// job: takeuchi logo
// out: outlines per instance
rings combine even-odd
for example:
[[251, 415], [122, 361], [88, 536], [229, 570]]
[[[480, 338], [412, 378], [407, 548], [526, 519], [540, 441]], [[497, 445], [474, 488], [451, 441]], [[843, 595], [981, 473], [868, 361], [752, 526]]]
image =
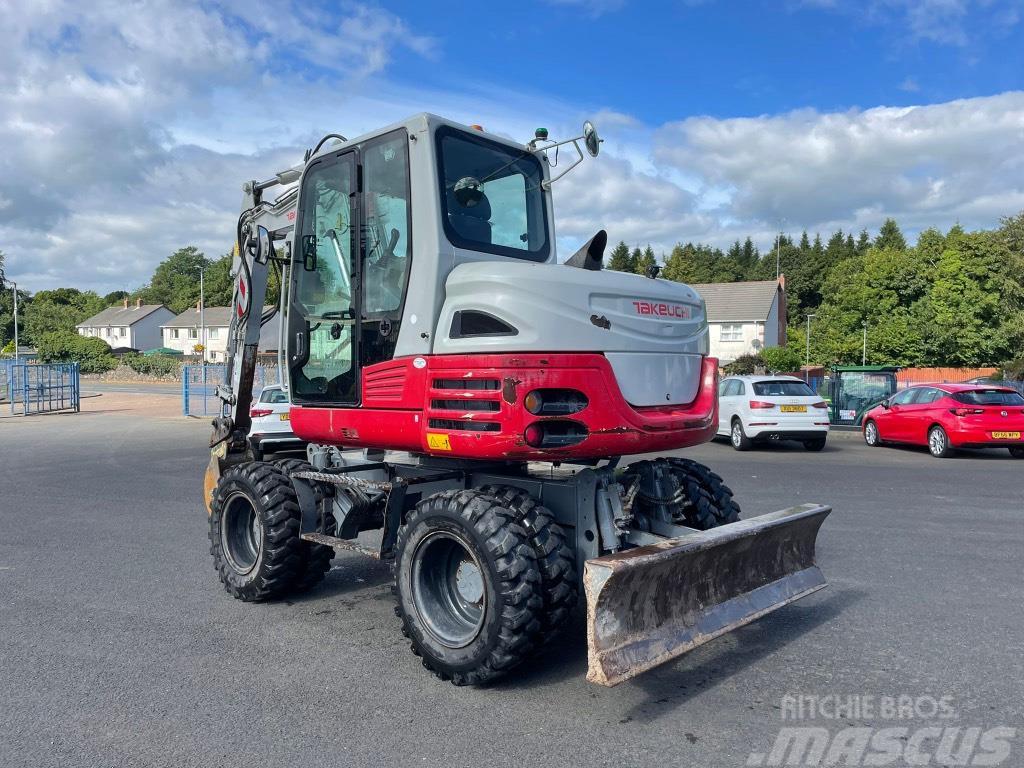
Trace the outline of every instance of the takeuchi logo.
[[691, 308], [685, 305], [635, 300], [632, 303], [638, 315], [685, 319], [691, 319]]

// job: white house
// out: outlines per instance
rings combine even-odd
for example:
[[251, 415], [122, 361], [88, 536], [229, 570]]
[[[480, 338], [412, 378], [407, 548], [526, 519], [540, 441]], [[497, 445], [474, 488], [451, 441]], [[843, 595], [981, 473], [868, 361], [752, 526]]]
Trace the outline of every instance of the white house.
[[203, 334], [205, 322], [205, 335], [206, 359], [211, 362], [223, 362], [225, 358], [226, 342], [231, 311], [229, 307], [207, 307], [203, 313], [196, 304], [162, 325], [163, 338], [162, 346], [179, 351], [186, 355], [194, 355], [196, 346], [204, 343]]
[[121, 306], [108, 307], [96, 315], [85, 320], [76, 326], [78, 333], [83, 336], [100, 338], [112, 348], [129, 348], [143, 351], [161, 346], [161, 324], [174, 317], [174, 313], [162, 304], [143, 305], [141, 299], [130, 305], [126, 298]]
[[[203, 313], [197, 304], [162, 325], [163, 338], [162, 346], [180, 351], [186, 355], [194, 355], [196, 346], [203, 343], [206, 350], [206, 358], [208, 362], [221, 363], [226, 361], [226, 348], [231, 312], [230, 307], [207, 307]], [[275, 315], [261, 330], [261, 336], [258, 351], [262, 353], [275, 353], [277, 348], [279, 316]]]
[[755, 354], [764, 348], [785, 345], [787, 325], [785, 279], [783, 275], [778, 281], [754, 281], [727, 283], [697, 284], [692, 286], [704, 299], [707, 309], [711, 356], [718, 358], [722, 364], [726, 364], [745, 354]]

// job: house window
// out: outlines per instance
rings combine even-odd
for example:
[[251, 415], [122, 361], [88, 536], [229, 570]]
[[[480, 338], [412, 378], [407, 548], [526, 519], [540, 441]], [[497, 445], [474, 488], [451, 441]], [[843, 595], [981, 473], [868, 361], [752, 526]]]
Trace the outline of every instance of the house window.
[[176, 339], [180, 338], [180, 333], [179, 329], [175, 328], [170, 330], [170, 334], [171, 332], [171, 338]]
[[119, 330], [119, 336], [123, 338], [127, 336], [127, 327], [120, 327]]
[[720, 341], [724, 342], [739, 341], [743, 340], [743, 324], [721, 324]]
[[111, 328], [108, 327], [104, 329], [104, 336], [109, 338], [111, 335]]
[[190, 328], [188, 331], [188, 335], [190, 339], [197, 339], [198, 337], [198, 330], [195, 328]]
[[219, 328], [215, 327], [206, 329], [208, 330], [208, 335], [210, 339], [219, 339]]

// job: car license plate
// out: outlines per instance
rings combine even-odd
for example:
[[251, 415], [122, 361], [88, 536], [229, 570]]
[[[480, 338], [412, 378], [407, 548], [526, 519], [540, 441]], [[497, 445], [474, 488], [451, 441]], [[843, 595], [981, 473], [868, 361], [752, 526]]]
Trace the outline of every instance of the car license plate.
[[290, 413], [281, 413], [280, 416], [280, 420], [283, 421], [289, 421], [290, 419]]
[[992, 434], [993, 439], [1018, 440], [1021, 438], [1021, 432], [1017, 431], [994, 431]]
[[807, 406], [803, 405], [782, 405], [779, 410], [783, 413], [807, 413]]

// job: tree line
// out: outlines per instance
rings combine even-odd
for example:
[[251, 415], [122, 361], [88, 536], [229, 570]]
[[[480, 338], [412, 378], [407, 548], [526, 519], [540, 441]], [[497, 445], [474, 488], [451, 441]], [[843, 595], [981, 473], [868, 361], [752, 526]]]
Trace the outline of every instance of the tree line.
[[[1000, 365], [1024, 356], [1024, 215], [1003, 218], [998, 228], [967, 233], [957, 224], [944, 233], [932, 228], [921, 233], [916, 244], [909, 246], [896, 221], [888, 219], [873, 239], [866, 230], [857, 235], [836, 231], [823, 241], [821, 235], [782, 236], [770, 251], [760, 252], [749, 237], [724, 250], [700, 243], [681, 243], [659, 258], [650, 246], [631, 248], [621, 241], [609, 254], [607, 268], [691, 283], [776, 279], [776, 268], [785, 275], [788, 303], [790, 357], [805, 358], [807, 317], [812, 314], [810, 339], [811, 361], [820, 365], [861, 362], [862, 334], [866, 326], [868, 363], [925, 366]], [[31, 293], [19, 290], [19, 328], [23, 345], [38, 345], [47, 333], [75, 333], [75, 325], [109, 306], [138, 299], [181, 312], [200, 301], [200, 272], [204, 274], [206, 306], [229, 306], [232, 294], [231, 253], [212, 260], [192, 245], [176, 251], [158, 265], [148, 283], [132, 292], [117, 291], [103, 295], [70, 287]], [[13, 336], [12, 295], [4, 276], [4, 256], [0, 254], [0, 348], [10, 347]], [[274, 301], [278, 285], [271, 284], [269, 298]]]
[[[678, 244], [662, 259], [661, 277], [692, 284], [776, 279], [776, 267], [786, 277], [789, 359], [805, 358], [807, 319], [810, 314], [810, 356], [813, 363], [822, 365], [860, 363], [864, 328], [867, 332], [867, 363], [910, 366], [1001, 366], [1024, 356], [1024, 215], [1002, 218], [999, 228], [970, 232], [956, 224], [945, 233], [932, 228], [921, 233], [915, 246], [909, 246], [896, 221], [888, 218], [873, 240], [866, 230], [855, 236], [838, 230], [826, 239], [803, 232], [798, 240], [782, 235], [776, 247], [762, 254], [749, 238], [734, 243], [727, 251], [701, 244]], [[621, 242], [612, 251], [607, 264], [610, 268], [647, 275], [658, 261], [649, 245], [644, 251]]]

